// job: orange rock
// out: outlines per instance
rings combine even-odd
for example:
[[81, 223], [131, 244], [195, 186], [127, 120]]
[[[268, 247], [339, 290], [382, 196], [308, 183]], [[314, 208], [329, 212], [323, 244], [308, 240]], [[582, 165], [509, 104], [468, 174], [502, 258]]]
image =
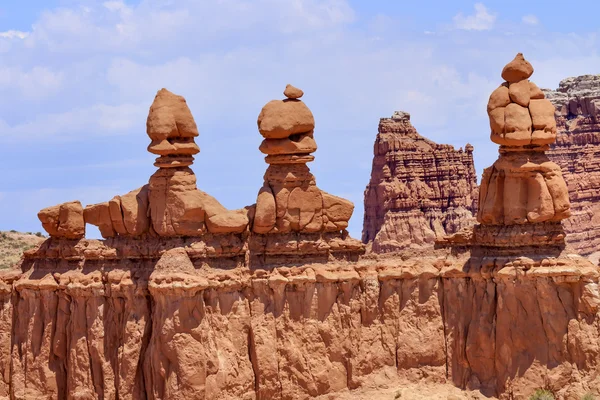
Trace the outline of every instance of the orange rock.
[[529, 109], [532, 120], [533, 128], [536, 130], [542, 130], [556, 134], [555, 106], [547, 99], [537, 99], [530, 102]]
[[531, 140], [531, 135], [532, 123], [528, 108], [519, 105], [511, 102], [505, 109], [505, 141], [507, 145], [518, 146], [529, 144]]
[[302, 90], [295, 87], [289, 84], [287, 84], [283, 94], [284, 94], [284, 96], [290, 99], [297, 99], [301, 98], [304, 94]]
[[261, 111], [257, 121], [260, 133], [267, 139], [282, 139], [287, 138], [291, 135], [306, 133], [313, 131], [315, 126], [314, 118], [308, 107], [301, 100], [273, 100], [266, 104]]
[[108, 201], [103, 203], [95, 204], [86, 206], [83, 212], [85, 222], [94, 225], [98, 227], [103, 238], [108, 238], [116, 235], [110, 216], [109, 205]]
[[125, 227], [121, 205], [121, 201], [120, 196], [115, 196], [109, 202], [109, 211], [111, 219], [112, 224], [114, 229], [118, 235], [126, 235], [129, 233]]
[[511, 101], [509, 94], [509, 89], [507, 85], [503, 84], [493, 91], [489, 99], [487, 109], [489, 114], [490, 110], [491, 111], [501, 107], [506, 107]]
[[323, 202], [323, 214], [333, 226], [330, 225], [330, 229], [326, 230], [342, 230], [348, 228], [348, 222], [352, 215], [354, 208], [354, 204], [350, 201], [330, 194], [323, 191], [321, 191]]
[[51, 235], [49, 236], [71, 239], [78, 239], [85, 236], [85, 224], [83, 216], [83, 207], [79, 201], [72, 201], [43, 209], [38, 213], [38, 217], [42, 223], [43, 228]]
[[501, 75], [503, 79], [510, 83], [518, 82], [529, 78], [533, 74], [534, 70], [530, 63], [526, 60], [524, 58], [522, 53], [518, 53], [513, 60], [504, 67]]
[[[492, 133], [499, 135], [502, 137], [504, 133], [505, 129], [505, 117], [506, 107], [498, 107], [488, 112], [490, 122], [490, 126]], [[502, 142], [497, 144], [503, 144]]]
[[143, 186], [124, 195], [120, 196], [120, 205], [123, 218], [123, 223], [128, 234], [132, 236], [139, 236], [147, 232], [150, 224], [148, 216], [149, 199], [148, 198], [148, 185]]
[[528, 107], [531, 98], [530, 87], [530, 82], [527, 80], [522, 80], [522, 81], [511, 83], [509, 87], [509, 94], [511, 101], [520, 105], [524, 107]]
[[552, 197], [548, 189], [546, 181], [541, 173], [535, 173], [529, 177], [528, 186], [528, 194], [527, 207], [528, 209], [527, 218], [529, 222], [536, 223], [547, 221], [553, 218], [555, 214]]
[[211, 216], [206, 219], [206, 225], [209, 232], [218, 234], [221, 233], [241, 233], [245, 231], [249, 222], [247, 215], [240, 210], [234, 210], [232, 211], [227, 211]]
[[[256, 204], [256, 209], [253, 224], [253, 231], [260, 234], [266, 233], [272, 230], [275, 226], [277, 215], [275, 199], [269, 186], [265, 185], [259, 192]], [[282, 207], [282, 217], [285, 213], [285, 207]]]
[[200, 151], [198, 146], [194, 142], [194, 137], [199, 136], [196, 124], [184, 98], [174, 94], [165, 89], [161, 89], [157, 94], [150, 109], [147, 121], [147, 133], [152, 141], [147, 151], [160, 156], [156, 161], [155, 165], [162, 168], [190, 166], [194, 160], [192, 156]]
[[322, 215], [323, 201], [321, 191], [315, 186], [311, 185], [305, 188], [303, 187], [295, 187], [290, 193], [287, 204], [287, 216], [293, 230], [300, 231], [304, 230], [312, 232], [321, 230], [322, 226]]
[[270, 155], [289, 154], [306, 154], [311, 153], [317, 150], [317, 145], [311, 134], [305, 134], [293, 135], [292, 138], [276, 139], [264, 139], [259, 149], [262, 153]]
[[543, 99], [546, 97], [545, 96], [541, 89], [534, 83], [530, 81], [529, 80], [530, 92], [530, 99]]

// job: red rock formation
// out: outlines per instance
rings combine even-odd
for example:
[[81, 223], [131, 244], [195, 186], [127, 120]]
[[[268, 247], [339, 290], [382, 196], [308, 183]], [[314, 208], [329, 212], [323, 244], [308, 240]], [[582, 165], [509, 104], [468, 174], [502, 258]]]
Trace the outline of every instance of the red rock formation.
[[[187, 164], [191, 155], [179, 152], [180, 132], [164, 139], [176, 149], [159, 157], [160, 170], [175, 171], [181, 181], [156, 188], [171, 220], [152, 215], [153, 196], [144, 188], [82, 212], [79, 205], [62, 214], [63, 206], [42, 212], [40, 218], [54, 234], [38, 248], [27, 251], [18, 271], [0, 272], [0, 397], [15, 399], [159, 399], [163, 400], [218, 399], [307, 399], [323, 395], [332, 398], [357, 388], [384, 385], [397, 381], [449, 382], [506, 400], [525, 399], [541, 385], [555, 391], [560, 399], [574, 399], [600, 384], [600, 269], [582, 257], [564, 253], [559, 222], [488, 225], [455, 235], [454, 249], [406, 252], [400, 257], [371, 254], [359, 260], [364, 247], [342, 230], [349, 217], [347, 203], [320, 192], [305, 164], [311, 157], [310, 113], [297, 104], [302, 92], [288, 87], [286, 96], [294, 101], [290, 114], [288, 100], [268, 107], [275, 113], [258, 121], [266, 141], [269, 166], [258, 200], [266, 204], [247, 207], [248, 227], [242, 232], [212, 232], [204, 196], [200, 207]], [[448, 152], [436, 159], [439, 150], [451, 150], [425, 140], [414, 133], [412, 145], [420, 160], [439, 160], [441, 175], [466, 174], [462, 157], [471, 158], [470, 152]], [[80, 239], [81, 213], [87, 221], [97, 221], [110, 236], [105, 241]], [[203, 222], [208, 229], [197, 235], [178, 234], [177, 226]], [[469, 194], [458, 196], [445, 185], [434, 186], [448, 199], [463, 201]], [[391, 152], [393, 168], [402, 171], [405, 154]], [[179, 108], [168, 113], [176, 121], [188, 113]], [[417, 193], [430, 187], [422, 182], [414, 187]], [[424, 167], [411, 183], [426, 176]], [[260, 207], [264, 223], [255, 224]], [[401, 141], [390, 140], [381, 147], [394, 146]], [[320, 219], [320, 229], [306, 227]], [[511, 199], [502, 197], [504, 206], [512, 206]], [[162, 235], [152, 226], [166, 226]], [[400, 122], [406, 132], [407, 119]]]
[[506, 81], [491, 94], [487, 108], [491, 130], [491, 140], [500, 145], [500, 157], [492, 166], [484, 170], [479, 196], [479, 207], [477, 219], [482, 225], [505, 225], [539, 223], [550, 221], [558, 222], [570, 216], [570, 207], [567, 188], [559, 166], [549, 160], [545, 153], [548, 144], [553, 143], [556, 137], [556, 123], [554, 117], [554, 107], [537, 86], [527, 79], [533, 74], [533, 68], [520, 52], [502, 71], [502, 76]]
[[259, 150], [267, 155], [264, 160], [270, 165], [265, 174], [265, 182], [258, 195], [252, 230], [256, 233], [276, 233], [303, 232], [308, 233], [345, 231], [355, 206], [349, 201], [327, 193], [319, 189], [306, 163], [315, 160], [311, 153], [318, 149], [313, 137], [315, 122], [311, 111], [300, 99], [303, 95], [303, 91], [288, 84], [283, 94], [288, 98], [284, 100], [273, 100], [263, 107], [258, 118], [259, 131], [264, 138]]
[[571, 217], [563, 222], [569, 244], [581, 254], [586, 255], [599, 251], [600, 241], [600, 162], [597, 155], [600, 144], [600, 75], [586, 75], [561, 81], [556, 91], [545, 90], [546, 97], [556, 106], [556, 118], [558, 130], [556, 142], [547, 153], [549, 158], [560, 166], [568, 187], [572, 213]]
[[252, 269], [242, 258], [235, 268], [220, 268], [214, 253], [234, 258], [232, 249], [218, 246], [219, 238], [156, 238], [143, 241], [133, 238], [115, 238], [102, 242], [94, 240], [49, 240], [38, 250], [27, 252], [22, 274], [0, 274], [0, 353], [5, 355], [0, 361], [0, 393], [11, 393], [14, 398], [115, 398], [136, 399], [217, 399], [221, 398], [274, 399], [307, 398], [396, 381], [451, 382], [459, 387], [477, 389], [488, 395], [500, 394], [503, 399], [525, 399], [537, 387], [546, 386], [564, 395], [581, 395], [600, 384], [598, 313], [600, 304], [599, 269], [580, 257], [556, 258], [546, 256], [503, 258], [466, 252], [454, 258], [443, 252], [403, 260], [398, 258], [365, 259], [359, 263], [335, 262], [263, 269]]
[[465, 150], [454, 150], [453, 146], [437, 144], [419, 135], [410, 122], [410, 114], [403, 112], [397, 112], [390, 118], [381, 118], [379, 125], [379, 129], [374, 148], [374, 157], [371, 178], [365, 192], [365, 210], [362, 241], [366, 243], [372, 242], [372, 251], [377, 252], [388, 252], [410, 247], [425, 248], [433, 247], [436, 238], [459, 230], [474, 223], [473, 215], [476, 205], [477, 192], [476, 175], [472, 155], [473, 147], [467, 143]]

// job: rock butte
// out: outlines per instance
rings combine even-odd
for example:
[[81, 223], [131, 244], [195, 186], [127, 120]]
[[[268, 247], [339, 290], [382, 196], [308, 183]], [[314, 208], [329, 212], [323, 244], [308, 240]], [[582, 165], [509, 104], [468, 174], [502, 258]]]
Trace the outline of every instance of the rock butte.
[[[306, 164], [315, 150], [313, 113], [297, 98], [269, 102], [257, 120], [268, 167], [256, 204], [235, 212], [224, 209], [215, 200], [199, 191], [189, 165], [198, 149], [192, 144], [197, 130], [182, 98], [161, 90], [151, 109], [148, 130], [159, 168], [145, 188], [90, 208], [71, 202], [40, 212], [40, 218], [52, 237], [36, 249], [26, 252], [18, 270], [0, 272], [0, 397], [15, 399], [306, 399], [323, 395], [333, 399], [353, 389], [385, 386], [397, 381], [446, 383], [503, 399], [525, 399], [541, 385], [555, 391], [560, 399], [575, 399], [600, 385], [599, 268], [568, 250], [560, 224], [556, 205], [549, 220], [528, 219], [530, 213], [548, 215], [528, 194], [562, 181], [549, 162], [539, 163], [545, 149], [506, 144], [488, 177], [501, 176], [522, 184], [527, 197], [500, 196], [492, 188], [513, 187], [488, 184], [479, 197], [502, 206], [495, 225], [480, 217], [479, 223], [438, 241], [436, 248], [409, 250], [397, 255], [362, 254], [362, 244], [348, 237], [344, 229], [351, 214], [350, 203], [320, 191]], [[84, 222], [99, 224], [107, 240], [81, 239]], [[515, 223], [511, 209], [524, 207], [526, 218]], [[532, 158], [525, 164], [512, 163], [514, 153]], [[245, 221], [244, 230], [231, 221]], [[508, 155], [508, 163], [496, 165]]]
[[411, 123], [409, 113], [398, 111], [390, 118], [382, 118], [379, 123], [379, 128], [374, 147], [374, 156], [370, 181], [365, 191], [365, 210], [362, 241], [371, 244], [371, 251], [378, 253], [399, 251], [406, 248], [416, 248], [420, 249], [433, 248], [436, 238], [456, 232], [475, 223], [474, 214], [476, 210], [477, 186], [476, 174], [473, 161], [473, 147], [469, 144], [457, 151], [452, 146], [435, 143], [419, 135]]

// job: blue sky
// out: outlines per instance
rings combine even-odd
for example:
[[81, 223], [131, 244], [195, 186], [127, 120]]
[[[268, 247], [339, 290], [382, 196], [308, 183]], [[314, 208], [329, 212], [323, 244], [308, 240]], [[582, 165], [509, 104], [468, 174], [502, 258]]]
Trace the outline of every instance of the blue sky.
[[[304, 99], [316, 118], [317, 159], [310, 165], [321, 189], [351, 199], [357, 207], [349, 228], [353, 237], [361, 237], [363, 191], [368, 181], [378, 120], [398, 110], [410, 111], [416, 130], [433, 140], [461, 147], [468, 142], [475, 146], [475, 162], [479, 173], [497, 157], [497, 147], [489, 141], [489, 129], [485, 109], [489, 94], [501, 82], [500, 69], [519, 52], [523, 52], [537, 70], [531, 79], [543, 87], [556, 88], [561, 78], [600, 71], [599, 2], [582, 0], [573, 8], [562, 2], [508, 0], [480, 2], [465, 1], [221, 0], [76, 1], [72, 0], [17, 1], [0, 0], [0, 140], [5, 168], [0, 178], [0, 230], [40, 231], [41, 227], [35, 213], [43, 207], [75, 199], [87, 204], [104, 201], [143, 185], [154, 171], [152, 155], [146, 152], [145, 118], [156, 91], [164, 87], [186, 98], [201, 132], [197, 142], [201, 149], [193, 168], [198, 178], [198, 186], [232, 209], [254, 203], [266, 166], [258, 149], [261, 139], [255, 123], [262, 106], [271, 99], [281, 98], [285, 85], [290, 82], [306, 91]], [[88, 237], [98, 233], [91, 228]]]

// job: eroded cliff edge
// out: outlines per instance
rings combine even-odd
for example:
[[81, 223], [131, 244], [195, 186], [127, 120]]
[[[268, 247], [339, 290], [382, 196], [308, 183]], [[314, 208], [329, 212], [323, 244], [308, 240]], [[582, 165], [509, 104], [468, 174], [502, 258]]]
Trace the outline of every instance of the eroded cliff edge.
[[538, 255], [497, 257], [486, 251], [450, 253], [442, 249], [426, 257], [404, 259], [368, 257], [357, 262], [343, 260], [273, 268], [253, 268], [242, 261], [234, 268], [212, 268], [209, 253], [198, 252], [196, 240], [171, 239], [148, 246], [132, 242], [119, 245], [90, 240], [74, 242], [49, 240], [39, 250], [27, 253], [23, 274], [4, 274], [1, 278], [0, 346], [1, 360], [0, 395], [6, 398], [127, 399], [299, 399], [401, 379], [446, 382], [509, 399], [524, 399], [534, 388], [547, 386], [564, 396], [584, 393], [600, 384], [598, 307], [600, 303], [598, 268], [579, 256]]

